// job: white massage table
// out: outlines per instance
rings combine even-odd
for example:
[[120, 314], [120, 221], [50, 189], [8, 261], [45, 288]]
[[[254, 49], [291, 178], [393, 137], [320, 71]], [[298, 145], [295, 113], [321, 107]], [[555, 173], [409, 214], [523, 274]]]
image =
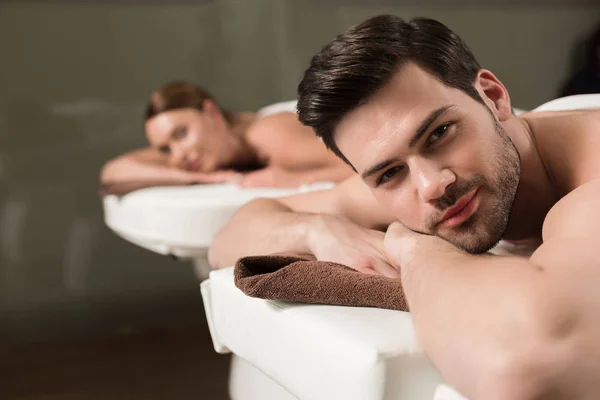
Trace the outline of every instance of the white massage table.
[[[201, 284], [202, 295], [215, 348], [219, 353], [234, 352], [230, 380], [230, 394], [233, 400], [285, 400], [290, 399], [313, 400], [319, 399], [370, 400], [459, 400], [461, 396], [445, 385], [416, 340], [410, 314], [381, 309], [292, 304], [249, 298], [235, 287], [231, 268], [211, 272], [210, 277]], [[118, 234], [134, 243], [162, 254], [171, 254], [178, 257], [202, 259], [215, 232], [227, 222], [236, 209], [251, 198], [286, 195], [295, 191], [272, 189], [249, 192], [227, 185], [203, 185], [195, 187], [170, 187], [146, 189], [131, 193], [120, 199], [108, 197], [104, 199], [106, 223]], [[539, 107], [534, 111], [543, 111], [600, 107], [600, 94], [559, 99]], [[299, 190], [318, 190], [327, 186], [317, 185]]]
[[[210, 184], [187, 186], [170, 186], [154, 187], [136, 190], [124, 196], [109, 195], [103, 197], [104, 218], [105, 224], [119, 236], [139, 246], [163, 255], [169, 255], [178, 259], [194, 261], [197, 276], [203, 279], [207, 277], [210, 269], [206, 257], [208, 249], [214, 236], [241, 206], [253, 199], [285, 196], [308, 191], [325, 189], [333, 186], [328, 181], [291, 189], [263, 188], [244, 189], [232, 184]], [[295, 112], [297, 102], [293, 100], [269, 105], [258, 110], [257, 114], [263, 117], [283, 112]]]
[[332, 183], [323, 182], [292, 189], [262, 188], [245, 189], [233, 184], [213, 184], [186, 186], [170, 186], [146, 188], [134, 191], [123, 196], [110, 195], [103, 198], [105, 224], [121, 237], [139, 246], [163, 255], [168, 255], [184, 260], [194, 260], [197, 275], [203, 279], [207, 277], [210, 269], [207, 263], [206, 254], [214, 236], [241, 206], [253, 199], [278, 197], [315, 190], [330, 188]]
[[[381, 309], [284, 303], [246, 297], [234, 284], [232, 268], [210, 272], [210, 278], [200, 284], [215, 350], [220, 353], [233, 352], [229, 390], [232, 400], [286, 400], [290, 399], [313, 400], [343, 399], [350, 400], [456, 400], [465, 399], [445, 384], [419, 345], [409, 313]], [[600, 108], [600, 94], [569, 97], [555, 100], [538, 107], [533, 111], [549, 111]], [[503, 243], [494, 250], [495, 254], [527, 254], [528, 250]], [[515, 110], [517, 115], [523, 110]]]
[[[211, 272], [210, 277], [200, 285], [215, 350], [220, 353], [233, 353], [229, 390], [232, 400], [324, 400], [333, 399], [356, 400], [465, 400], [462, 396], [445, 384], [417, 341], [410, 313], [372, 308], [296, 304], [247, 297], [234, 284], [232, 267]], [[492, 251], [498, 255], [529, 255], [532, 249], [503, 242]]]

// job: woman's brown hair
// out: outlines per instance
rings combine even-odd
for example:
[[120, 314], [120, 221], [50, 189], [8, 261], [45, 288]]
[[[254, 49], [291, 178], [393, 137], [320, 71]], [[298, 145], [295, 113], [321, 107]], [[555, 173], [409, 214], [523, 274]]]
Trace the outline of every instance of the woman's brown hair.
[[229, 111], [219, 107], [213, 96], [204, 89], [196, 85], [181, 81], [175, 81], [169, 83], [153, 92], [148, 103], [145, 114], [145, 121], [163, 112], [177, 109], [192, 108], [203, 112], [203, 102], [208, 99], [212, 101], [217, 105], [228, 124], [231, 124], [234, 115]]

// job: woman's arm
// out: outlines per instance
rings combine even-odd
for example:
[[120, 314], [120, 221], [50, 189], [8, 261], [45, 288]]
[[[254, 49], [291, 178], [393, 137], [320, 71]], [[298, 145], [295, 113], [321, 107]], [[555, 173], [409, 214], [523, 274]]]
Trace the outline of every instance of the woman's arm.
[[240, 175], [235, 171], [227, 170], [206, 173], [186, 171], [168, 165], [167, 156], [152, 148], [146, 148], [129, 152], [107, 162], [103, 167], [100, 174], [100, 179], [102, 187], [101, 194], [123, 194], [141, 188], [162, 185], [184, 185], [196, 183], [214, 183], [232, 180]]
[[168, 166], [167, 156], [152, 148], [146, 148], [129, 152], [109, 161], [103, 166], [100, 176], [100, 180], [102, 184], [110, 184], [122, 182], [141, 181], [168, 181], [177, 182], [182, 184], [191, 183], [191, 175], [189, 172]]

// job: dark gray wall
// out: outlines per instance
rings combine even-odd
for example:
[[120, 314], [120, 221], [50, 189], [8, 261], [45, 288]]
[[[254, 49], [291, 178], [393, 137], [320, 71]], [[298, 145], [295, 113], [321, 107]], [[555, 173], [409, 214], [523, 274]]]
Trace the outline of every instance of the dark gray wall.
[[493, 2], [483, 6], [467, 1], [424, 3], [430, 6], [400, 6], [391, 1], [216, 0], [208, 2], [89, 2], [0, 2], [0, 339], [14, 341], [73, 333], [118, 329], [198, 315], [202, 319], [197, 283], [189, 265], [176, 262], [130, 245], [104, 228], [100, 201], [96, 195], [98, 170], [105, 160], [131, 148], [144, 146], [141, 121], [143, 103], [152, 89], [172, 79], [186, 79], [205, 85], [229, 108], [248, 111], [272, 102], [295, 98], [295, 87], [312, 54], [346, 27], [376, 13], [391, 12], [408, 18], [422, 15], [439, 18], [464, 37], [484, 66], [495, 72], [511, 91], [515, 107], [530, 108], [553, 98], [569, 70], [571, 49], [599, 20], [600, 6], [574, 6], [520, 5], [500, 6]]

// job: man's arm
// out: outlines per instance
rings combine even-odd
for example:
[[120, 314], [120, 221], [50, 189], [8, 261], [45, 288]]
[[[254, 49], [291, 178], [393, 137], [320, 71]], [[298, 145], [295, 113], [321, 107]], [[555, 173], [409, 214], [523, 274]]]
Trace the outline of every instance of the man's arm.
[[403, 284], [418, 336], [424, 348], [447, 381], [471, 400], [520, 399], [600, 399], [600, 321], [600, 296], [596, 287], [600, 277], [600, 240], [597, 236], [600, 216], [597, 206], [600, 201], [600, 182], [592, 182], [576, 189], [555, 205], [544, 222], [544, 244], [528, 259], [512, 257], [474, 256], [463, 252], [439, 238], [416, 234], [399, 225], [391, 226], [385, 240], [386, 249], [401, 270]]
[[[209, 251], [209, 262], [215, 268], [222, 268], [232, 266], [236, 260], [244, 256], [269, 254], [279, 252], [287, 252], [300, 254], [317, 252], [311, 245], [311, 240], [319, 244], [331, 239], [330, 235], [319, 236], [320, 231], [332, 224], [339, 237], [344, 236], [344, 231], [358, 232], [364, 230], [357, 235], [369, 236], [364, 240], [380, 241], [383, 246], [383, 234], [374, 230], [383, 230], [394, 220], [384, 212], [360, 177], [356, 175], [328, 190], [313, 192], [277, 199], [258, 199], [247, 204], [237, 211], [229, 222], [215, 237]], [[374, 231], [366, 231], [365, 227]], [[337, 259], [331, 261], [343, 261]]]

